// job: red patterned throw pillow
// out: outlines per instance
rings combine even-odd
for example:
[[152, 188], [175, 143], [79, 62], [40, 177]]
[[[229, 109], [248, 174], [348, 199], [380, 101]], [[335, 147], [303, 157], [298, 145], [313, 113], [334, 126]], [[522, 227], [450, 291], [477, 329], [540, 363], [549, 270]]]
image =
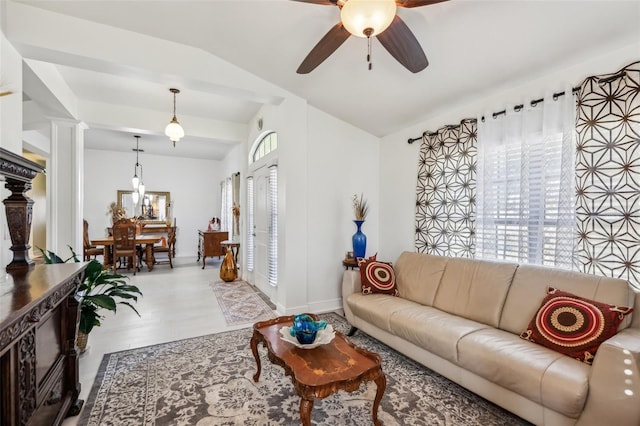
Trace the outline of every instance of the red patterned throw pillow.
[[617, 328], [627, 314], [632, 312], [633, 308], [607, 304], [580, 297], [548, 286], [547, 295], [543, 300], [539, 309], [524, 332], [519, 337], [531, 341], [591, 365], [600, 344], [617, 333]]
[[396, 284], [395, 276], [392, 264], [369, 259], [358, 258], [358, 264], [361, 276], [361, 288], [363, 294], [386, 294], [398, 296], [398, 290]]

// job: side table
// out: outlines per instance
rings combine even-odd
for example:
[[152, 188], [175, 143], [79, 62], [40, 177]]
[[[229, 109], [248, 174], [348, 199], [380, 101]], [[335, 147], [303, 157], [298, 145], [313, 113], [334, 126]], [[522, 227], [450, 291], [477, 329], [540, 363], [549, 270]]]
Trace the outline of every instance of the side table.
[[345, 268], [345, 270], [351, 269], [352, 271], [354, 268], [358, 268], [358, 264], [356, 259], [354, 258], [352, 259], [344, 259], [342, 262], [342, 263]]
[[240, 244], [239, 242], [235, 242], [231, 240], [226, 240], [221, 242], [220, 243], [220, 244], [224, 251], [226, 252], [227, 249], [231, 249], [232, 252], [234, 256], [234, 259], [237, 265], [238, 259], [237, 260]]

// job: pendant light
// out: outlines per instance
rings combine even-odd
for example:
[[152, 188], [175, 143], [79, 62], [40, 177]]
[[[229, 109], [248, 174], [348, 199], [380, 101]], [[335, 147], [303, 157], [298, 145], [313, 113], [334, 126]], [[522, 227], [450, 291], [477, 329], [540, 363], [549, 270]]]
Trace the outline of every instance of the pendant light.
[[170, 123], [165, 127], [165, 133], [170, 139], [173, 143], [174, 148], [175, 147], [175, 143], [181, 139], [185, 135], [184, 130], [177, 120], [176, 115], [176, 94], [181, 92], [180, 90], [175, 88], [168, 89], [173, 93], [173, 117]]
[[[139, 143], [140, 135], [133, 135], [136, 139], [136, 149], [135, 147], [136, 155], [136, 163], [134, 167], [134, 175], [132, 179], [132, 186], [134, 191], [133, 198], [134, 204], [137, 204], [138, 200], [144, 197], [145, 191], [145, 186], [143, 180], [143, 171], [142, 166], [139, 162], [139, 154], [140, 150], [139, 147]], [[138, 178], [138, 167], [140, 171], [140, 175]]]

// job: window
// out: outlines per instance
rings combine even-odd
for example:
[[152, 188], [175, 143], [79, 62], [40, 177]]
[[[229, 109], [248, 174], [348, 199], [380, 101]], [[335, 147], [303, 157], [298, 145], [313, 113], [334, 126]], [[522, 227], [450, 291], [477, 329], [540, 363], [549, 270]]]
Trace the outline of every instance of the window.
[[269, 182], [268, 197], [269, 219], [268, 267], [268, 276], [270, 285], [275, 286], [277, 285], [278, 275], [278, 269], [277, 265], [278, 255], [278, 199], [277, 195], [278, 185], [277, 181], [278, 175], [276, 165], [269, 167]]
[[573, 118], [574, 106], [572, 96], [556, 101], [549, 100], [533, 109], [495, 119], [490, 118], [478, 125], [478, 152], [476, 242], [476, 257], [554, 266], [572, 270], [575, 238], [574, 184], [573, 149], [574, 145]]
[[254, 248], [255, 244], [254, 231], [254, 216], [255, 212], [254, 207], [254, 182], [253, 177], [247, 177], [247, 231], [246, 254], [247, 257], [246, 262], [248, 271], [254, 271]]
[[265, 156], [270, 153], [276, 150], [278, 146], [277, 138], [277, 134], [275, 132], [271, 132], [263, 136], [256, 146], [253, 152], [251, 159], [252, 163], [257, 161]]

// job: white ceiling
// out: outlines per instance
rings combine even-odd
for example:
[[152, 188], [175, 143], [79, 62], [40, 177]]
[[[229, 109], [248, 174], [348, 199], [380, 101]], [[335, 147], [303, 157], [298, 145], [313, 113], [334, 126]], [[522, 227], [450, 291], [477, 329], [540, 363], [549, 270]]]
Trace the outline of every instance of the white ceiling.
[[[299, 75], [294, 72], [306, 54], [339, 19], [339, 8], [285, 0], [168, 0], [164, 1], [35, 0], [21, 2], [48, 10], [202, 49], [264, 80], [308, 100], [309, 104], [377, 136], [384, 136], [422, 121], [439, 110], [527, 81], [544, 73], [586, 60], [591, 56], [637, 42], [640, 38], [640, 1], [454, 0], [418, 8], [399, 8], [398, 13], [419, 40], [430, 62], [426, 70], [413, 75], [395, 61], [376, 40], [373, 45], [373, 70], [366, 70], [366, 39], [351, 37], [321, 65], [308, 75]], [[172, 99], [164, 76], [111, 73], [107, 70], [93, 70], [69, 64], [58, 66], [62, 76], [78, 99], [159, 111], [170, 111]], [[247, 124], [260, 108], [260, 102], [242, 92], [243, 87], [228, 87], [226, 91], [210, 87], [192, 88], [178, 95], [178, 119], [181, 115]], [[161, 129], [135, 129], [143, 134], [143, 148], [154, 153], [209, 158], [222, 158], [232, 145], [227, 141], [191, 137], [185, 124], [186, 135], [179, 150], [172, 150]], [[131, 149], [134, 141], [130, 132], [90, 122], [91, 127], [86, 136], [87, 147], [101, 148], [109, 140], [109, 149]], [[43, 60], [25, 50], [22, 55]], [[164, 150], [155, 151], [156, 144]]]

